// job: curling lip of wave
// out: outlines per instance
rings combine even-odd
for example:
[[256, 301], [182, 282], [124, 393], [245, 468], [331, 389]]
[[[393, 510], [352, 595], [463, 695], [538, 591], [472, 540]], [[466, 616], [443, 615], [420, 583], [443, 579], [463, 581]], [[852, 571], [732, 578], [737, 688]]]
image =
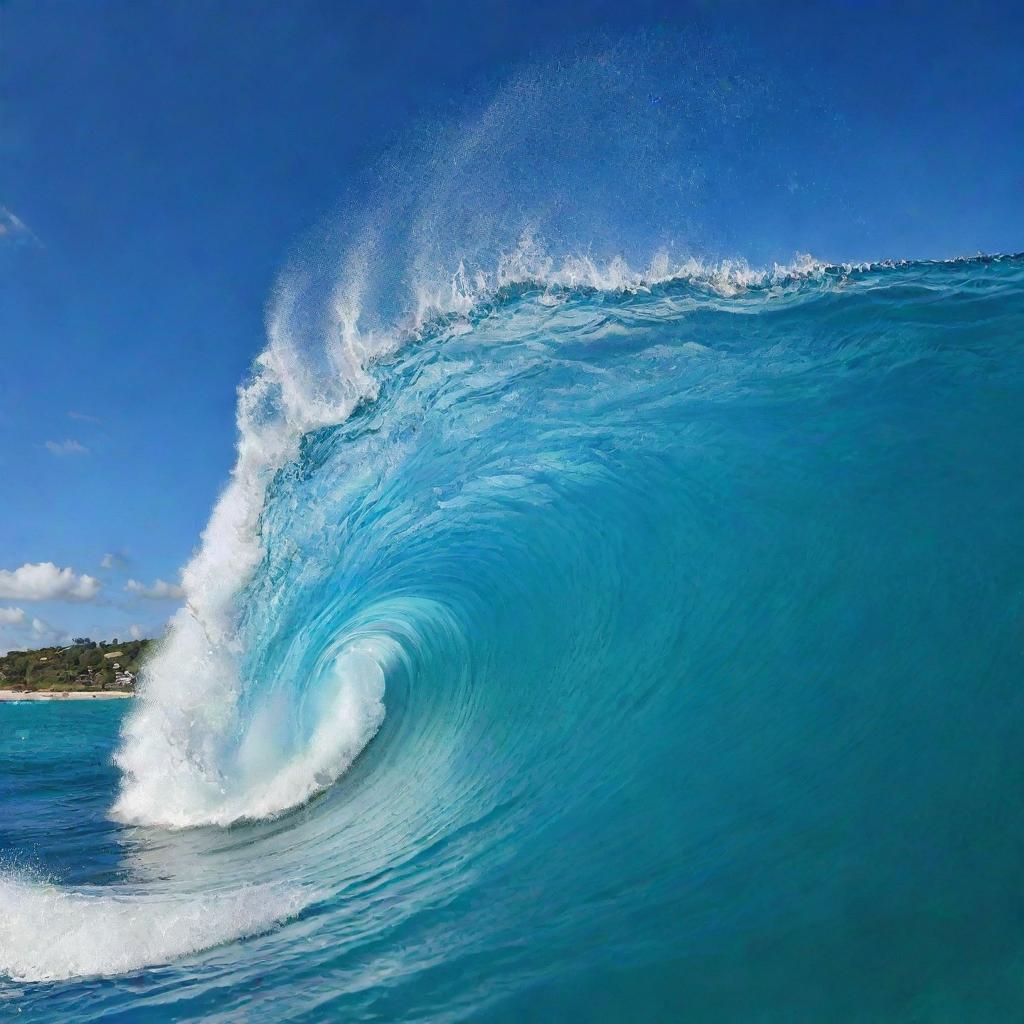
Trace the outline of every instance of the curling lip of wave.
[[[800, 255], [791, 265], [756, 271], [743, 262], [703, 263], [693, 260], [672, 264], [665, 255], [654, 258], [645, 272], [634, 271], [621, 258], [602, 265], [586, 257], [552, 260], [526, 237], [517, 249], [501, 258], [494, 273], [469, 272], [461, 265], [442, 287], [416, 289], [416, 313], [399, 332], [383, 337], [358, 332], [356, 311], [339, 309], [327, 356], [333, 380], [317, 374], [290, 342], [285, 315], [271, 318], [270, 343], [257, 362], [253, 381], [239, 392], [239, 459], [206, 529], [200, 549], [182, 575], [188, 602], [173, 620], [166, 643], [144, 670], [139, 703], [126, 723], [116, 761], [123, 771], [122, 786], [111, 815], [125, 822], [179, 828], [277, 816], [336, 782], [379, 728], [383, 715], [384, 667], [366, 670], [380, 678], [361, 698], [343, 698], [345, 712], [333, 740], [321, 729], [308, 733], [281, 761], [268, 763], [262, 753], [258, 770], [241, 769], [246, 751], [258, 746], [259, 724], [245, 720], [241, 707], [246, 691], [241, 665], [246, 645], [237, 628], [237, 600], [265, 555], [261, 520], [273, 475], [298, 456], [301, 438], [312, 431], [343, 422], [361, 402], [377, 397], [377, 382], [369, 371], [375, 358], [399, 349], [406, 338], [422, 337], [501, 299], [507, 289], [541, 289], [540, 301], [586, 292], [641, 292], [678, 283], [691, 289], [693, 302], [750, 311], [780, 296], [808, 297], [871, 272], [909, 264], [892, 262], [831, 265]], [[953, 264], [1001, 257], [977, 257], [938, 262]], [[741, 299], [748, 294], [762, 297], [752, 307]]]
[[199, 824], [227, 826], [240, 821], [273, 818], [307, 801], [342, 775], [378, 730], [385, 715], [383, 702], [385, 671], [393, 656], [393, 644], [385, 638], [359, 640], [348, 644], [332, 665], [330, 692], [320, 707], [317, 724], [300, 749], [280, 762], [268, 761], [268, 750], [274, 749], [273, 731], [279, 714], [288, 713], [276, 703], [266, 705], [257, 719], [248, 725], [244, 742], [232, 761], [230, 776], [214, 787], [197, 780], [186, 793], [187, 800], [161, 804], [154, 815], [147, 800], [162, 801], [161, 791], [142, 787], [123, 792], [112, 814], [125, 822], [149, 824], [171, 829], [192, 827]]

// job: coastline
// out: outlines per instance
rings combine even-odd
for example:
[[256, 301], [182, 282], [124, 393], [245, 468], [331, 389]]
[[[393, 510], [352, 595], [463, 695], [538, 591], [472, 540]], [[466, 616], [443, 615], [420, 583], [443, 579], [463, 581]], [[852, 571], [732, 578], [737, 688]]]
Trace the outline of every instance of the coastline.
[[95, 692], [77, 691], [22, 691], [0, 690], [0, 702], [48, 701], [79, 700], [102, 700], [128, 698], [135, 696], [132, 692], [124, 691], [99, 691]]

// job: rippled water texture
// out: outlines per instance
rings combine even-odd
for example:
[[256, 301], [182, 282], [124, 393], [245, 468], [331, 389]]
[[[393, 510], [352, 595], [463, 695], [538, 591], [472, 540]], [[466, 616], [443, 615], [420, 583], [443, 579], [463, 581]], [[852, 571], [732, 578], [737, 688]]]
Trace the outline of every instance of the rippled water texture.
[[[290, 441], [256, 430], [187, 576], [190, 598], [119, 737], [120, 706], [0, 706], [0, 838], [6, 859], [0, 883], [0, 1006], [37, 1020], [323, 1020], [624, 1021], [1018, 1020], [1024, 1003], [1022, 766], [1024, 613], [1024, 260], [1001, 259], [854, 268], [803, 266], [762, 276], [673, 275], [602, 290], [558, 278], [510, 285], [380, 354], [340, 415], [308, 423]], [[288, 379], [278, 364], [247, 401], [288, 405]]]

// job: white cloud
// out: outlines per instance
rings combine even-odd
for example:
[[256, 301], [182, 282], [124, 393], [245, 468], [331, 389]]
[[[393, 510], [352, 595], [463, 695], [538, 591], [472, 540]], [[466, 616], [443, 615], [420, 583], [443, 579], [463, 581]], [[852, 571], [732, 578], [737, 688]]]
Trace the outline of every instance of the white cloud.
[[56, 646], [67, 643], [70, 637], [37, 616], [29, 620], [22, 608], [0, 608], [0, 654], [4, 654], [15, 648]]
[[182, 587], [157, 578], [150, 587], [133, 579], [129, 579], [124, 588], [127, 592], [143, 598], [157, 600], [165, 599], [170, 600], [178, 600], [184, 597], [184, 591]]
[[69, 438], [62, 442], [56, 442], [51, 440], [45, 442], [45, 447], [54, 455], [60, 457], [68, 455], [83, 455], [89, 453], [89, 449], [76, 440]]
[[123, 569], [129, 564], [130, 560], [127, 555], [115, 552], [105, 553], [100, 563], [100, 567], [105, 570]]
[[74, 420], [94, 424], [98, 424], [102, 422], [100, 417], [90, 414], [81, 412], [74, 410], [70, 410], [67, 415]]
[[132, 624], [129, 628], [129, 632], [131, 637], [136, 640], [141, 639], [143, 635], [143, 631], [141, 626], [137, 624]]
[[0, 607], [0, 655], [4, 655], [13, 649], [24, 646], [23, 637], [28, 627], [24, 610], [17, 607]]
[[45, 622], [36, 616], [32, 621], [31, 626], [33, 635], [36, 639], [40, 639], [53, 632], [52, 628]]
[[77, 575], [72, 568], [58, 568], [52, 561], [25, 565], [12, 571], [0, 569], [0, 598], [31, 601], [57, 600], [88, 601], [94, 599], [101, 589], [100, 580], [85, 574]]
[[55, 646], [67, 643], [71, 637], [37, 617], [32, 619], [31, 626], [31, 634], [32, 642], [38, 646]]

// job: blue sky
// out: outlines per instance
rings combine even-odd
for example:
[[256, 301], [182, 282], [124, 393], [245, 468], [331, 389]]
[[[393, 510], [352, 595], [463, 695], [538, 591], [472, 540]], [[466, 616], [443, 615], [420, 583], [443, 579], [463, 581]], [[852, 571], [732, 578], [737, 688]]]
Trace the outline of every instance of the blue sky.
[[778, 100], [764, 112], [764, 146], [742, 170], [741, 181], [774, 180], [782, 153], [799, 171], [787, 193], [714, 194], [705, 215], [716, 226], [720, 255], [784, 260], [799, 249], [829, 260], [943, 256], [1024, 249], [1024, 17], [1015, 5], [882, 4], [610, 3], [559, 4], [479, 3], [56, 3], [7, 0], [0, 13], [0, 649], [81, 633], [102, 637], [156, 633], [179, 600], [177, 579], [233, 461], [235, 391], [262, 345], [264, 308], [278, 269], [298, 238], [328, 214], [353, 180], [415, 125], [443, 121], [484, 98], [522, 62], [565, 53], [597, 34], [614, 40], [639, 30], [708, 39], [771, 85]]

